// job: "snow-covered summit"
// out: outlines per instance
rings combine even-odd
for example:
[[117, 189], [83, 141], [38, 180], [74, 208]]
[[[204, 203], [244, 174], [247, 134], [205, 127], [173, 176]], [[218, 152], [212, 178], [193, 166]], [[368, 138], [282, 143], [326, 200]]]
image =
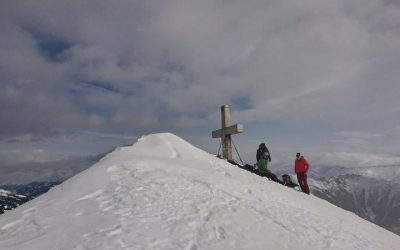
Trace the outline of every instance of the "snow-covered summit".
[[59, 185], [40, 197], [17, 208], [0, 217], [0, 249], [204, 249], [400, 249], [400, 237], [314, 196], [309, 196], [240, 169], [197, 148], [172, 134], [164, 133], [142, 137], [134, 146], [118, 148], [90, 168]]
[[11, 194], [12, 194], [12, 192], [2, 189], [0, 189], [0, 196], [7, 196]]

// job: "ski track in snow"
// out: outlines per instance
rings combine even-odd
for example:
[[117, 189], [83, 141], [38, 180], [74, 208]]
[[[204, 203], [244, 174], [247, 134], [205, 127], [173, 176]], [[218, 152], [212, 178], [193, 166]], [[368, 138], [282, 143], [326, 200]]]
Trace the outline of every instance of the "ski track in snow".
[[181, 139], [170, 134], [157, 134], [141, 138], [133, 147], [120, 148], [103, 159], [93, 167], [53, 189], [48, 193], [1, 217], [0, 249], [169, 249], [343, 249], [396, 249], [400, 244], [399, 237], [356, 216], [319, 199], [282, 186], [237, 168], [188, 144]]

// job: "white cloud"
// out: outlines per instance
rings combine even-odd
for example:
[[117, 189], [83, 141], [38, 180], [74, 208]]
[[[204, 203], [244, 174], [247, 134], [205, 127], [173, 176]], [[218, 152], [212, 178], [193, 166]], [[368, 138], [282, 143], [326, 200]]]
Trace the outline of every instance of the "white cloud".
[[397, 128], [385, 130], [382, 134], [377, 134], [371, 133], [364, 131], [344, 131], [336, 133], [336, 138], [331, 141], [334, 143], [331, 148], [334, 150], [358, 153], [380, 154], [384, 153], [388, 154], [399, 155], [398, 151], [400, 144], [399, 142], [400, 134], [396, 136]]
[[384, 136], [381, 134], [373, 134], [363, 131], [344, 131], [336, 133], [337, 136], [345, 138], [352, 138], [367, 139], [371, 139]]
[[356, 167], [381, 166], [396, 165], [400, 165], [400, 156], [396, 156], [380, 154], [366, 154], [358, 153], [336, 152], [324, 152], [324, 153], [313, 155], [312, 154], [313, 164], [318, 165], [333, 166]]
[[[379, 2], [366, 0], [329, 2], [313, 0], [300, 3], [296, 1], [184, 1], [178, 0], [166, 1], [68, 1], [40, 0], [33, 3], [26, 1], [1, 1], [0, 6], [1, 35], [0, 48], [0, 118], [2, 122], [0, 133], [3, 138], [23, 134], [45, 134], [56, 128], [95, 130], [112, 133], [116, 131], [138, 133], [195, 128], [219, 124], [219, 105], [226, 103], [233, 105], [232, 115], [242, 123], [264, 122], [298, 123], [306, 129], [309, 121], [329, 128], [331, 140], [353, 150], [359, 144], [363, 150], [369, 150], [378, 140], [381, 145], [385, 136], [375, 136], [398, 124], [400, 92], [398, 66], [400, 62], [400, 7], [395, 1]], [[44, 36], [56, 38], [70, 45], [58, 54], [58, 62], [45, 57], [39, 46]], [[393, 142], [391, 152], [398, 150], [400, 146]]]
[[66, 160], [69, 158], [65, 155], [48, 152], [42, 149], [33, 149], [35, 150], [27, 151], [21, 151], [17, 150], [11, 151], [0, 151], [0, 161], [2, 165], [9, 166], [17, 165], [27, 163], [40, 163], [53, 162]]

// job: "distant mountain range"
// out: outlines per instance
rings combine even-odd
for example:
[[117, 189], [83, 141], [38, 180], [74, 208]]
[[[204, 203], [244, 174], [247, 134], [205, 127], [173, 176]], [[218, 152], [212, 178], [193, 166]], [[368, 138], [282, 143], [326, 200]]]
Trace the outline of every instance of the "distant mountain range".
[[31, 200], [40, 195], [47, 192], [50, 188], [61, 183], [57, 182], [32, 182], [34, 183], [15, 185], [8, 185], [0, 186], [0, 214], [4, 213], [6, 210], [10, 210], [17, 207], [22, 204], [30, 200]]
[[366, 167], [352, 168], [336, 167], [319, 171], [325, 173], [323, 177], [316, 177], [320, 174], [314, 174], [310, 182], [312, 189], [312, 193], [316, 196], [326, 200], [344, 209], [355, 213], [361, 217], [400, 235], [400, 166], [379, 166], [375, 167]]
[[[363, 218], [395, 233], [400, 235], [400, 165], [391, 165], [389, 166], [348, 167], [338, 166], [312, 166], [309, 175], [309, 183], [312, 194], [337, 206], [354, 213]], [[289, 166], [281, 166], [274, 172], [279, 176], [285, 173], [291, 173], [292, 178], [297, 184], [297, 179], [293, 172], [293, 167]]]
[[5, 210], [10, 210], [26, 202], [26, 201], [30, 200], [29, 198], [23, 195], [19, 195], [9, 191], [8, 190], [0, 189], [0, 214], [4, 213]]
[[6, 210], [10, 210], [28, 201], [33, 199], [42, 194], [47, 192], [52, 187], [59, 184], [74, 175], [86, 169], [101, 159], [105, 154], [94, 156], [73, 157], [63, 160], [40, 163], [36, 162], [30, 162], [14, 165], [2, 165], [0, 169], [0, 214], [4, 213]]

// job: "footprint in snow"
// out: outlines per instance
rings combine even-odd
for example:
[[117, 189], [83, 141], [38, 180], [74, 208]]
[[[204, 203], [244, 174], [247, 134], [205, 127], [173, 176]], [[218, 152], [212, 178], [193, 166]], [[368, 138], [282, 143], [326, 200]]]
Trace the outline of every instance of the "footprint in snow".
[[216, 235], [217, 238], [220, 239], [225, 239], [226, 237], [226, 233], [223, 227], [221, 226], [218, 226], [214, 227]]
[[187, 250], [197, 250], [198, 248], [198, 246], [192, 242], [190, 242], [190, 244], [184, 249]]

